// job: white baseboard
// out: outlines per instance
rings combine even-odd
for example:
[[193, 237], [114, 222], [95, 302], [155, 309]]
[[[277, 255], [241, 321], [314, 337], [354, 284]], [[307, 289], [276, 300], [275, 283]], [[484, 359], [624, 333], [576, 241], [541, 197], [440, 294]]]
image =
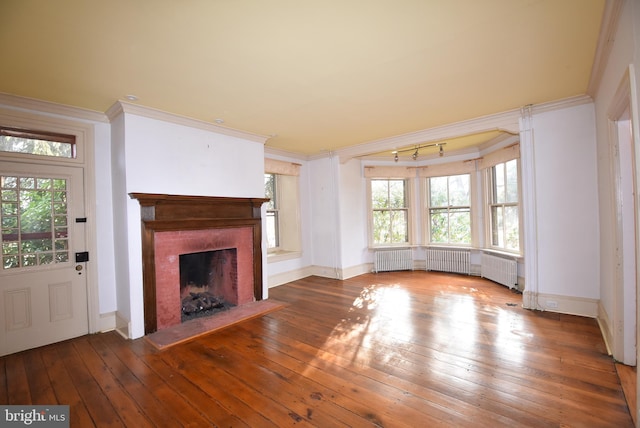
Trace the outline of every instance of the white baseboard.
[[131, 324], [129, 320], [122, 316], [121, 312], [115, 312], [115, 329], [120, 335], [126, 339], [131, 339]]
[[313, 267], [309, 266], [304, 268], [294, 270], [268, 276], [268, 287], [271, 288], [300, 279], [313, 275]]
[[599, 300], [569, 296], [553, 295], [540, 293], [536, 294], [526, 290], [523, 293], [523, 307], [527, 309], [539, 310], [594, 318], [598, 318], [598, 308]]
[[600, 301], [598, 304], [598, 323], [609, 355], [613, 355], [610, 344], [613, 343], [613, 332], [612, 325], [607, 313], [601, 303]]
[[100, 314], [99, 319], [99, 327], [98, 331], [102, 333], [116, 329], [116, 313], [114, 310], [113, 312], [102, 314]]

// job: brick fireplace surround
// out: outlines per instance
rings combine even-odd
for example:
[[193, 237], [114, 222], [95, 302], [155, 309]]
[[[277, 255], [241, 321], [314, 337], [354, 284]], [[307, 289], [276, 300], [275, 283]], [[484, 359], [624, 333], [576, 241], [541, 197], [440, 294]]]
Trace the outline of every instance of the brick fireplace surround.
[[179, 254], [230, 248], [237, 248], [237, 267], [238, 305], [262, 299], [262, 256], [261, 205], [269, 199], [189, 196], [158, 194], [131, 193], [130, 197], [139, 201], [141, 208], [142, 234], [143, 294], [145, 335], [180, 322]]

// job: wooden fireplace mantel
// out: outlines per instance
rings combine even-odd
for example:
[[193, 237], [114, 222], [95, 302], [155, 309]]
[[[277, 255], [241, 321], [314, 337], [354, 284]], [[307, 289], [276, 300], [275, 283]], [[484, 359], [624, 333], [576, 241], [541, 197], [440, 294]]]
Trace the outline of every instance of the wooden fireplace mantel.
[[253, 231], [253, 284], [255, 300], [262, 300], [262, 254], [261, 205], [270, 200], [263, 198], [239, 198], [137, 193], [129, 193], [130, 197], [139, 201], [141, 208], [142, 236], [143, 291], [145, 335], [157, 331], [156, 286], [155, 246], [155, 232], [241, 227], [251, 227]]

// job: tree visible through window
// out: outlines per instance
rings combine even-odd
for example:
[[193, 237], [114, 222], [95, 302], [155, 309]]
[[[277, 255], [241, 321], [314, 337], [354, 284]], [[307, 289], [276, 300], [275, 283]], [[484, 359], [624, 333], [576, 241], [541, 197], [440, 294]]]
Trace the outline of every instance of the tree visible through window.
[[470, 174], [452, 176], [434, 177], [428, 179], [428, 200], [430, 243], [437, 244], [471, 244]]
[[279, 247], [279, 222], [278, 203], [277, 180], [277, 174], [265, 174], [265, 197], [271, 200], [267, 203], [266, 226], [266, 231], [268, 247], [270, 249]]
[[12, 176], [0, 176], [0, 188], [1, 194], [0, 213], [3, 269], [31, 267], [67, 262], [69, 261], [68, 222], [67, 213], [68, 188], [67, 179], [38, 177]]
[[371, 187], [373, 218], [373, 245], [394, 244], [408, 243], [408, 209], [407, 186], [406, 180], [400, 179], [371, 179]]
[[32, 131], [27, 131], [4, 127], [0, 127], [0, 151], [7, 152], [67, 158], [76, 158], [76, 151], [75, 136], [44, 132]]
[[490, 192], [489, 197], [490, 223], [491, 242], [492, 246], [512, 251], [520, 251], [519, 234], [518, 162], [516, 158], [507, 162], [498, 164], [489, 169]]

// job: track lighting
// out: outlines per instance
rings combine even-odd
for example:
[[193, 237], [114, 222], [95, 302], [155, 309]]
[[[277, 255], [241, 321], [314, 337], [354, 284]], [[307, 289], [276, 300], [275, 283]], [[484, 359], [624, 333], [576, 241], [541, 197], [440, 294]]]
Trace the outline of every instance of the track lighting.
[[413, 148], [400, 150], [391, 151], [394, 156], [394, 162], [398, 162], [399, 158], [398, 153], [405, 152], [413, 151], [411, 157], [413, 160], [417, 160], [419, 156], [419, 149], [433, 147], [439, 147], [439, 155], [440, 157], [444, 156], [444, 150], [443, 146], [447, 143], [434, 143], [432, 144], [420, 145]]

